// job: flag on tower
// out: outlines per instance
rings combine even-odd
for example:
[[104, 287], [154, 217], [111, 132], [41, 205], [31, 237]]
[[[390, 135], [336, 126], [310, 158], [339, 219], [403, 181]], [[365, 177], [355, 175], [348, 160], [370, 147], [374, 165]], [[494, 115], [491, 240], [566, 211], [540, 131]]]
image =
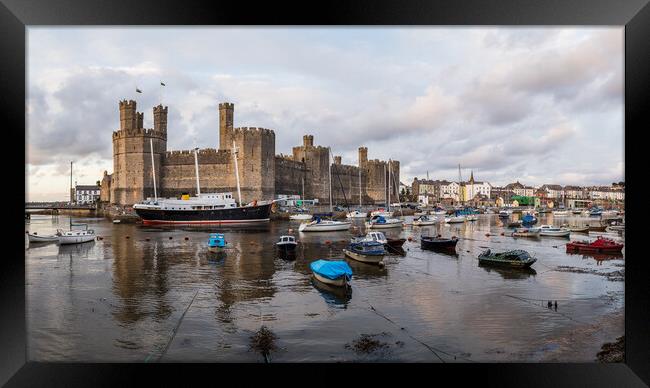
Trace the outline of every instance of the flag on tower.
[[136, 87], [136, 92], [138, 93], [142, 93], [142, 91]]
[[164, 82], [163, 84], [162, 80], [160, 83], [162, 86], [166, 86]]

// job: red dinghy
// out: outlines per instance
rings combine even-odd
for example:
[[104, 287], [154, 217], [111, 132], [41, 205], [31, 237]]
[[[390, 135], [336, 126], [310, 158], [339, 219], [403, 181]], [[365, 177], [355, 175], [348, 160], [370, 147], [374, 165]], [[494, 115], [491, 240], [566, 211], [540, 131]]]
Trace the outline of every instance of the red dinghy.
[[574, 241], [567, 243], [566, 246], [567, 251], [599, 252], [600, 253], [620, 253], [625, 244], [618, 243], [613, 240], [601, 237], [599, 237], [594, 241], [592, 242]]

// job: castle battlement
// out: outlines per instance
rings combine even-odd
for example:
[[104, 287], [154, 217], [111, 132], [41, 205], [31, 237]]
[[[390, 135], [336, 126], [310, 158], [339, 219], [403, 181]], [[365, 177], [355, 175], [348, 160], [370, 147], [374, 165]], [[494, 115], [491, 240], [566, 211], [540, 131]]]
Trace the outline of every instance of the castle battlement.
[[162, 113], [167, 114], [168, 112], [168, 108], [167, 106], [163, 107], [162, 104], [158, 104], [160, 105], [154, 107], [153, 110], [154, 114], [157, 113]]
[[124, 129], [113, 131], [112, 135], [113, 139], [117, 139], [131, 137], [139, 137], [137, 136], [159, 138], [165, 140], [167, 139], [166, 132], [153, 129], [149, 129], [139, 128], [137, 129]]
[[[231, 150], [220, 150], [213, 148], [207, 148], [205, 149], [199, 149], [197, 153], [197, 159], [199, 164], [227, 164], [232, 162], [232, 154]], [[192, 148], [191, 150], [181, 150], [167, 151], [165, 154], [165, 165], [180, 165], [193, 164], [195, 163], [194, 156], [195, 152]]]
[[136, 101], [132, 100], [128, 100], [128, 102], [126, 99], [124, 100], [119, 101], [119, 107], [122, 108], [127, 108], [136, 109]]
[[227, 103], [219, 103], [219, 109], [234, 109], [234, 105], [233, 103], [229, 103], [225, 102]]
[[238, 127], [231, 130], [233, 134], [242, 134], [263, 135], [275, 135], [274, 131], [272, 130], [260, 127]]

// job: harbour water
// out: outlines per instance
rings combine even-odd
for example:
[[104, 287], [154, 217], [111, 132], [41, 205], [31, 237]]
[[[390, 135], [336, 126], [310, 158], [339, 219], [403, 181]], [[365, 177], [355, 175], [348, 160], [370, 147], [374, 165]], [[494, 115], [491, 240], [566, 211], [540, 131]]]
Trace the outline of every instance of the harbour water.
[[[404, 245], [406, 256], [388, 256], [383, 267], [347, 260], [354, 272], [350, 294], [327, 289], [312, 280], [308, 263], [321, 258], [343, 258], [341, 250], [353, 234], [366, 232], [362, 220], [354, 221], [356, 229], [350, 232], [298, 233], [299, 222], [275, 221], [257, 227], [197, 227], [178, 228], [148, 227], [136, 224], [114, 224], [103, 218], [73, 218], [90, 226], [101, 239], [89, 243], [67, 246], [26, 244], [26, 305], [29, 360], [52, 362], [265, 362], [262, 356], [250, 348], [250, 338], [263, 324], [275, 334], [277, 350], [271, 353], [270, 362], [340, 362], [371, 361], [419, 362], [535, 362], [540, 361], [593, 362], [601, 345], [624, 334], [624, 256], [602, 256], [565, 253], [566, 237], [513, 238], [496, 215], [484, 214], [474, 222], [387, 230], [388, 237], [411, 238]], [[530, 271], [480, 267], [476, 256], [488, 247], [494, 251], [524, 248], [538, 259]], [[420, 250], [420, 235], [459, 236], [455, 255]], [[46, 235], [68, 227], [69, 217], [34, 215], [24, 229]], [[300, 242], [294, 261], [277, 258], [274, 243], [291, 229]], [[208, 253], [206, 243], [210, 232], [223, 231], [233, 248], [221, 254]], [[542, 213], [539, 224], [595, 224], [597, 220], [584, 216], [556, 217]], [[357, 352], [353, 345], [366, 333], [383, 345], [370, 352]], [[594, 235], [572, 234], [571, 240]], [[557, 309], [546, 306], [548, 301], [557, 301]]]

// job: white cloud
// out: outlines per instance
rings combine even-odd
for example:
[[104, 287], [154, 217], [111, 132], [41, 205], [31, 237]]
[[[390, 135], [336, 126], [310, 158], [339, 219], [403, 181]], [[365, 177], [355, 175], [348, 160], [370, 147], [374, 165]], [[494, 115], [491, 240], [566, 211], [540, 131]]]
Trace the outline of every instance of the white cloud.
[[[28, 158], [30, 165], [28, 191], [66, 193], [68, 161], [74, 158], [86, 184], [100, 179], [104, 169], [112, 170], [110, 133], [119, 126], [118, 100], [137, 98], [138, 110], [145, 113], [145, 126], [152, 126], [152, 107], [161, 102], [169, 106], [169, 149], [182, 149], [194, 146], [215, 147], [218, 142], [218, 102], [235, 102], [235, 126], [262, 126], [276, 131], [276, 153], [291, 153], [291, 147], [301, 143], [303, 134], [314, 134], [316, 144], [328, 145], [348, 163], [356, 164], [358, 146], [368, 146], [370, 158], [400, 159], [403, 183], [430, 173], [431, 178], [456, 179], [458, 162], [466, 170], [474, 169], [476, 178], [502, 184], [517, 179], [533, 185], [566, 179], [567, 183], [605, 183], [622, 179], [622, 148], [611, 149], [610, 144], [622, 144], [623, 28], [269, 28], [30, 28], [28, 32]], [[594, 159], [594, 151], [604, 155]], [[135, 86], [144, 92], [136, 95]]]

